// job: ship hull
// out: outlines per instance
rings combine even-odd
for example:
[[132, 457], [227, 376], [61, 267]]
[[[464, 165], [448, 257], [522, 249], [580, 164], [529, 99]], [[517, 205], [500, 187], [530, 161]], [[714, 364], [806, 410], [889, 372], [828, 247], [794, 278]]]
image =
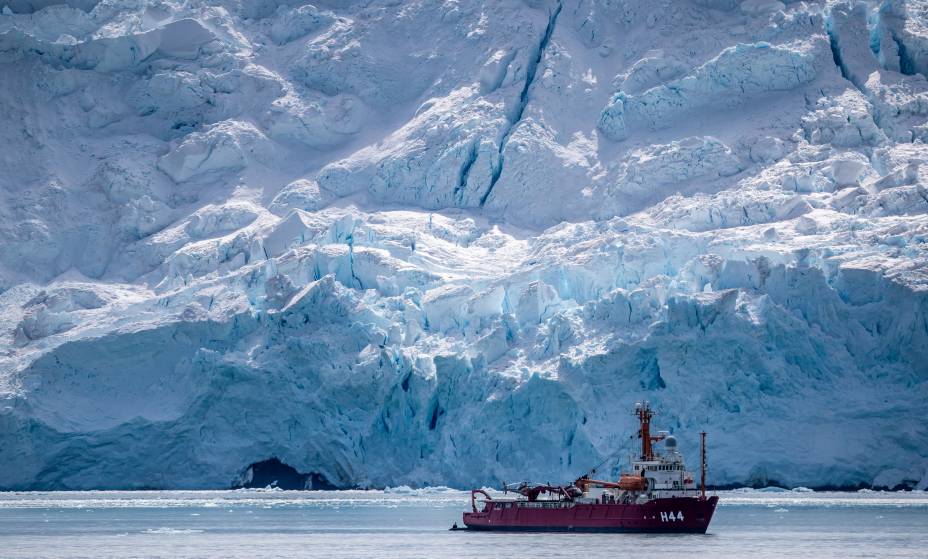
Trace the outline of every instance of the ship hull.
[[665, 533], [706, 533], [719, 497], [714, 496], [706, 499], [694, 497], [681, 497], [658, 499], [642, 504], [558, 503], [547, 502], [512, 504], [490, 501], [482, 512], [464, 513], [463, 520], [468, 529], [480, 531], [567, 532]]

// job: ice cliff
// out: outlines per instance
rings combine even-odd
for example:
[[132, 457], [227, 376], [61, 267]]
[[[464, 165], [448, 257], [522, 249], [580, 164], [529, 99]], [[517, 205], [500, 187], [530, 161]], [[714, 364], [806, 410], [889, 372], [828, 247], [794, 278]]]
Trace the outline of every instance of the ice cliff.
[[711, 482], [804, 485], [928, 486], [928, 1], [800, 2], [769, 0], [503, 0], [327, 1], [0, 0], [0, 488], [229, 487], [255, 476], [249, 465], [276, 458], [314, 483], [369, 486], [443, 484], [464, 487], [525, 479], [568, 480], [635, 441], [631, 404], [649, 398], [694, 461], [698, 429], [710, 431]]

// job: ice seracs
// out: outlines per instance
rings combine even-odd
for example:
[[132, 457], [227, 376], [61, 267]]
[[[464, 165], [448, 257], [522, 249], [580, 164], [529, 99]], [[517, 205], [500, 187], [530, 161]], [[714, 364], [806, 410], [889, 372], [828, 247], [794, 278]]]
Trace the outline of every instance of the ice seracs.
[[[924, 2], [520, 2], [372, 2], [361, 6], [265, 2], [201, 4], [0, 3], [0, 247], [0, 488], [226, 487], [271, 458], [332, 485], [484, 485], [523, 474], [557, 480], [609, 453], [634, 426], [614, 401], [650, 399], [676, 431], [703, 425], [713, 436], [713, 483], [777, 483], [812, 487], [854, 485], [925, 487], [927, 441], [921, 436], [928, 374], [928, 218]], [[680, 439], [680, 452], [693, 453], [692, 441]]]

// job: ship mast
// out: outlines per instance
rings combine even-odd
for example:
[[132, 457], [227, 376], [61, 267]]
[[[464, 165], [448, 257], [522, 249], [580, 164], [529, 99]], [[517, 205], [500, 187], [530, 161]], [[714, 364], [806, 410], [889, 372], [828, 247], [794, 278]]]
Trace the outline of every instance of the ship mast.
[[706, 499], [706, 472], [707, 468], [706, 447], [706, 431], [700, 432], [701, 438], [701, 499]]
[[639, 402], [635, 407], [635, 412], [639, 419], [640, 423], [639, 431], [638, 435], [642, 442], [641, 451], [641, 460], [646, 461], [650, 461], [654, 460], [654, 456], [652, 444], [654, 442], [660, 441], [664, 439], [664, 435], [660, 435], [654, 436], [650, 435], [650, 421], [654, 414], [650, 407], [649, 402], [645, 401], [643, 404]]

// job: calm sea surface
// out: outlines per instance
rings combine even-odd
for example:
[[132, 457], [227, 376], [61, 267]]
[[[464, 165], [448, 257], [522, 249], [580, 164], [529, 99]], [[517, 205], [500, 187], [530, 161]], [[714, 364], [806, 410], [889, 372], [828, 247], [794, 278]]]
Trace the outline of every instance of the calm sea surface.
[[527, 557], [571, 559], [673, 557], [800, 557], [806, 559], [825, 557], [928, 557], [928, 492], [892, 493], [720, 492], [720, 504], [707, 535], [557, 534], [494, 534], [447, 531], [469, 505], [467, 493], [439, 488], [420, 490], [297, 492], [261, 490], [203, 491], [0, 493], [0, 557], [206, 557], [210, 558], [257, 557], [391, 558], [395, 557], [448, 558]]

